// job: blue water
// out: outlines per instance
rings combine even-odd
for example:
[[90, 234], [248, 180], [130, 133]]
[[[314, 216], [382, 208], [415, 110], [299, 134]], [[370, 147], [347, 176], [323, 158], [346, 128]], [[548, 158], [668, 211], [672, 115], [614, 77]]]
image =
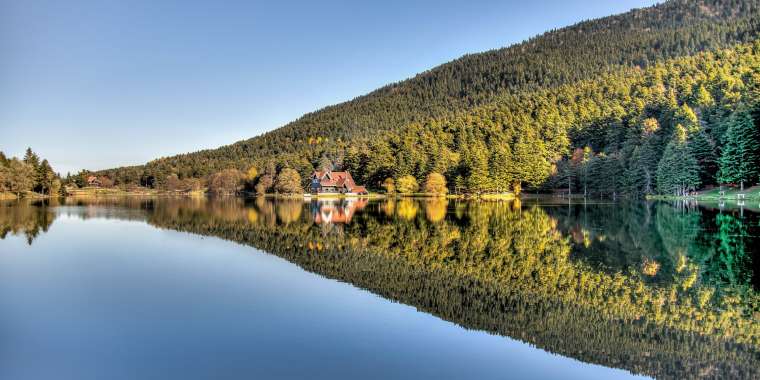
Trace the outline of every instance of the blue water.
[[10, 234], [0, 242], [0, 379], [319, 379], [611, 379], [635, 377], [627, 371], [590, 364], [541, 350], [518, 340], [467, 329], [361, 289], [311, 273], [283, 259], [255, 249], [224, 240], [156, 228], [141, 220], [141, 213], [99, 212], [98, 206], [55, 208], [56, 219], [47, 232], [38, 235], [31, 246], [23, 234]]

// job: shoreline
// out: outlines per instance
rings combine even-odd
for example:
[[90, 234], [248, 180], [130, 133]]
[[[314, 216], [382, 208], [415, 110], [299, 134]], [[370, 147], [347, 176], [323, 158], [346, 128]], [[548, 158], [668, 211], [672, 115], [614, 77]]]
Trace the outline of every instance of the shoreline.
[[492, 193], [476, 195], [472, 194], [447, 194], [443, 195], [427, 193], [394, 194], [372, 193], [365, 195], [328, 194], [324, 195], [298, 194], [272, 194], [258, 195], [253, 193], [245, 192], [234, 194], [213, 194], [206, 191], [180, 192], [172, 192], [157, 190], [126, 191], [122, 189], [88, 188], [88, 189], [67, 190], [66, 194], [55, 196], [30, 192], [25, 193], [18, 196], [14, 193], [0, 192], [0, 200], [41, 200], [55, 198], [94, 198], [117, 197], [154, 197], [165, 196], [188, 197], [211, 197], [220, 196], [225, 197], [230, 196], [248, 198], [261, 197], [275, 199], [319, 200], [340, 199], [401, 199], [410, 198], [439, 199], [491, 200], [511, 200], [523, 198], [512, 193]]

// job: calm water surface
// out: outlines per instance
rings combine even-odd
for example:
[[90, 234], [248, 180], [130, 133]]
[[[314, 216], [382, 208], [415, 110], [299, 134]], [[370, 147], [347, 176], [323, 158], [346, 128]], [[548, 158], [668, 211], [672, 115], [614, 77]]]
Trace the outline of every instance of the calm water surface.
[[760, 216], [748, 205], [695, 205], [662, 203], [570, 204], [561, 201], [469, 202], [434, 200], [303, 202], [262, 199], [72, 199], [45, 203], [4, 203], [0, 210], [0, 379], [169, 379], [269, 378], [460, 379], [556, 378], [599, 379], [645, 377], [668, 378], [758, 378], [760, 369], [760, 256]]

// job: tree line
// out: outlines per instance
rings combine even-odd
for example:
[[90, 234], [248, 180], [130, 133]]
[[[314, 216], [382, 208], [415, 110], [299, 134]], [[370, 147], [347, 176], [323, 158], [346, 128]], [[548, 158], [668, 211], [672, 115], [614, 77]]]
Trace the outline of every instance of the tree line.
[[[220, 148], [158, 159], [147, 164], [98, 172], [120, 185], [134, 184], [156, 188], [164, 186], [170, 177], [204, 179], [231, 168], [245, 174], [252, 166], [259, 172], [274, 164], [276, 175], [285, 168], [298, 171], [304, 187], [309, 174], [327, 161], [336, 169], [350, 169], [358, 181], [377, 191], [388, 177], [396, 181], [409, 174], [421, 184], [431, 172], [444, 175], [449, 192], [484, 192], [514, 190], [523, 186], [539, 190], [567, 188], [605, 195], [675, 192], [694, 186], [693, 176], [669, 181], [671, 174], [664, 170], [658, 187], [657, 166], [674, 132], [672, 112], [685, 103], [694, 110], [706, 135], [702, 145], [721, 158], [727, 113], [742, 102], [754, 112], [756, 106], [746, 94], [748, 86], [755, 86], [751, 66], [734, 61], [746, 53], [747, 44], [735, 49], [734, 44], [754, 41], [760, 28], [760, 10], [756, 2], [747, 0], [704, 0], [696, 1], [674, 1], [560, 29], [507, 48], [467, 56], [356, 99], [308, 114], [276, 131]], [[593, 178], [591, 168], [604, 166], [616, 183], [591, 184], [578, 182], [580, 178]], [[597, 158], [606, 165], [569, 163], [576, 149], [589, 147], [588, 162]], [[682, 151], [675, 142], [667, 155], [672, 162]], [[643, 133], [652, 118], [661, 128]], [[719, 178], [735, 182], [735, 174], [727, 172]], [[270, 172], [261, 187], [272, 189]], [[713, 164], [705, 158], [694, 157], [706, 167]], [[704, 62], [693, 62], [692, 54], [708, 52], [697, 56]], [[635, 176], [630, 180], [619, 180], [624, 174]], [[673, 78], [686, 73], [690, 80]], [[683, 63], [694, 65], [684, 73]], [[704, 185], [715, 179], [700, 178]], [[608, 90], [615, 99], [606, 100]], [[633, 83], [641, 78], [649, 83]]]
[[29, 192], [34, 192], [42, 195], [53, 196], [60, 195], [62, 184], [60, 177], [53, 169], [47, 159], [42, 159], [28, 147], [22, 160], [15, 157], [8, 158], [3, 152], [0, 152], [0, 192], [6, 192], [11, 193], [18, 197], [25, 195]]

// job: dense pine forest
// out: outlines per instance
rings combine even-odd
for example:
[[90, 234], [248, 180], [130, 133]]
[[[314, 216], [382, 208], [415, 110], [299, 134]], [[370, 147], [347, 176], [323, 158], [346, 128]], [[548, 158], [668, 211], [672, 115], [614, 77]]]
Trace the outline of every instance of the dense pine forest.
[[[637, 196], [656, 193], [677, 195], [717, 184], [754, 185], [759, 178], [760, 140], [758, 133], [760, 94], [760, 3], [753, 0], [674, 1], [556, 30], [507, 48], [467, 56], [355, 99], [311, 113], [277, 130], [224, 147], [155, 160], [144, 165], [95, 172], [121, 186], [144, 186], [156, 188], [198, 187], [201, 183], [235, 190], [246, 186], [259, 192], [296, 191], [292, 186], [278, 187], [278, 179], [284, 171], [292, 185], [294, 169], [303, 181], [314, 168], [350, 169], [355, 179], [373, 189], [410, 176], [421, 184], [433, 173], [442, 174], [451, 193], [518, 192], [522, 187], [542, 191], [565, 191], [592, 196]], [[90, 172], [81, 172], [79, 182]]]

